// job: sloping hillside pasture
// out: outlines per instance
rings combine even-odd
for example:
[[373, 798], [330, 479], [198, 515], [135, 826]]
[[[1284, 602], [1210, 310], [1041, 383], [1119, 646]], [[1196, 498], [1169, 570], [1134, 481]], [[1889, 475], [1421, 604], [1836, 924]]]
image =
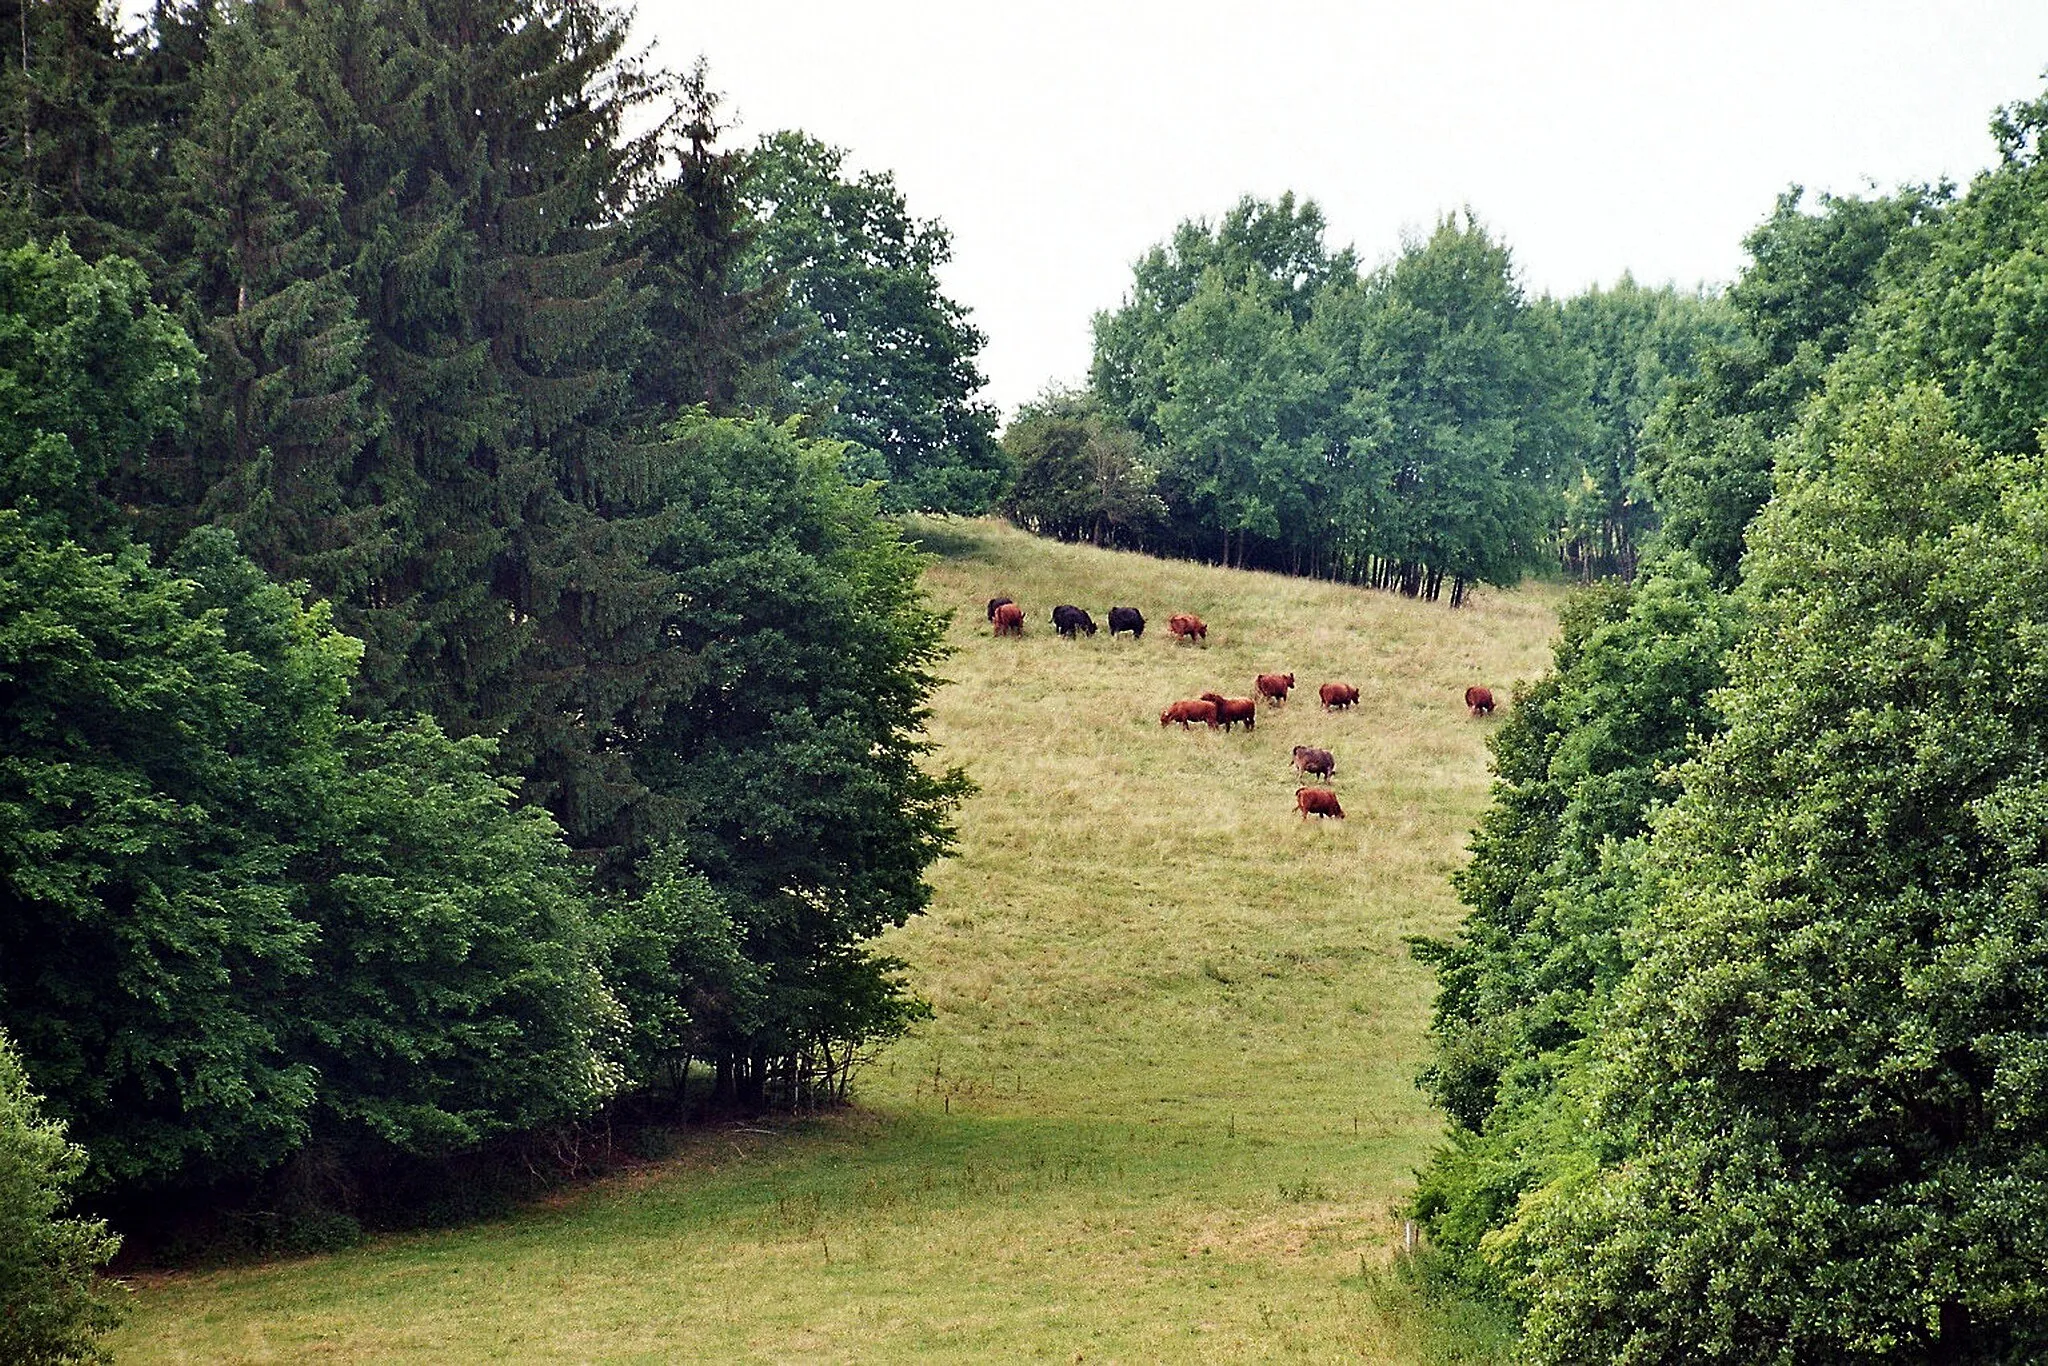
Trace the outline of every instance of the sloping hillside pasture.
[[[392, 1239], [336, 1256], [145, 1281], [116, 1351], [127, 1361], [669, 1359], [1472, 1360], [1484, 1355], [1485, 1326], [1422, 1313], [1381, 1274], [1400, 1239], [1399, 1200], [1441, 1125], [1411, 1083], [1423, 1057], [1429, 986], [1402, 937], [1447, 930], [1458, 912], [1445, 880], [1486, 797], [1485, 722], [1468, 719], [1460, 699], [1468, 682], [1502, 686], [1543, 668], [1557, 601], [1555, 590], [1483, 591], [1461, 612], [1344, 587], [1049, 544], [988, 522], [916, 523], [934, 553], [928, 588], [956, 617], [932, 734], [982, 785], [962, 814], [960, 853], [936, 871], [932, 912], [887, 939], [937, 1016], [867, 1068], [855, 1112], [809, 1121], [765, 1120], [686, 1133], [675, 1155], [488, 1226]], [[1264, 670], [1294, 671], [1301, 689], [1247, 736], [1160, 729], [1160, 708], [1208, 689], [1243, 697]], [[1333, 748], [1347, 822], [1299, 820], [1288, 753], [1295, 743]], [[1002, 591], [1029, 611], [1024, 640], [991, 639], [982, 603]], [[1061, 601], [1088, 607], [1104, 633], [1072, 644], [1054, 637], [1047, 613]], [[1210, 623], [1208, 648], [1173, 644], [1164, 628], [1169, 610], [1194, 610]], [[1359, 684], [1362, 701], [1350, 714], [1323, 714], [1314, 687], [1334, 678]], [[1139, 605], [1150, 623], [1142, 643], [1107, 638], [1110, 605]]]

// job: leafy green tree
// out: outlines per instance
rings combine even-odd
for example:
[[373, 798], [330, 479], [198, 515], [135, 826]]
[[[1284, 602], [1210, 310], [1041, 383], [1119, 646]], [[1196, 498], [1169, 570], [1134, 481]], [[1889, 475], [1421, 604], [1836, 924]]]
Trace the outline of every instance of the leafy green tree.
[[890, 175], [870, 173], [849, 179], [843, 169], [846, 154], [795, 131], [766, 137], [755, 151], [744, 191], [761, 221], [751, 256], [755, 280], [787, 280], [789, 308], [785, 321], [799, 339], [782, 364], [797, 407], [815, 415], [817, 432], [879, 452], [886, 474], [885, 506], [963, 512], [985, 512], [1000, 492], [1006, 472], [995, 437], [997, 413], [973, 397], [983, 384], [974, 360], [986, 341], [961, 306], [941, 293], [936, 273], [951, 258], [951, 237], [941, 222], [914, 218]]
[[1518, 1197], [1578, 1158], [1582, 1118], [1574, 1077], [1630, 956], [1623, 935], [1639, 909], [1642, 848], [1656, 813], [1676, 795], [1669, 778], [1699, 740], [1719, 729], [1712, 697], [1725, 680], [1723, 659], [1739, 634], [1740, 612], [1697, 563], [1681, 556], [1658, 563], [1634, 584], [1586, 588], [1567, 608], [1551, 672], [1524, 689], [1492, 742], [1496, 776], [1493, 801], [1474, 836], [1471, 861], [1453, 879], [1471, 912], [1454, 941], [1417, 941], [1417, 956], [1435, 967], [1439, 986], [1432, 1029], [1436, 1055], [1422, 1082], [1453, 1122], [1452, 1142], [1434, 1155], [1420, 1182], [1416, 1205], [1437, 1246], [1452, 1254], [1461, 1278], [1491, 1294], [1515, 1294], [1515, 1268], [1496, 1265], [1484, 1240], [1514, 1218]]
[[1237, 536], [1237, 563], [1243, 565], [1248, 538], [1287, 542], [1313, 523], [1307, 508], [1320, 501], [1325, 436], [1319, 424], [1320, 377], [1293, 317], [1265, 301], [1257, 274], [1237, 283], [1213, 268], [1170, 322], [1160, 358], [1166, 396], [1153, 415], [1167, 448], [1167, 472], [1183, 504], [1221, 538], [1221, 562], [1229, 564], [1232, 535]]
[[219, 623], [229, 648], [265, 666], [243, 681], [267, 770], [245, 778], [247, 792], [268, 797], [241, 820], [273, 832], [282, 861], [275, 878], [307, 930], [305, 979], [293, 986], [288, 1050], [318, 1077], [307, 1121], [312, 1142], [437, 1154], [587, 1113], [619, 1084], [615, 1069], [602, 1054], [617, 1013], [598, 978], [589, 903], [559, 829], [541, 807], [513, 805], [517, 784], [491, 773], [492, 741], [448, 739], [429, 719], [379, 725], [348, 719], [341, 712], [358, 647], [238, 553], [230, 535], [209, 528], [187, 539], [170, 564], [192, 587], [188, 610]]
[[892, 1033], [918, 1008], [897, 985], [892, 962], [871, 955], [864, 941], [922, 910], [930, 895], [922, 873], [952, 845], [951, 809], [970, 788], [961, 771], [926, 772], [925, 704], [943, 648], [942, 621], [924, 605], [918, 585], [922, 561], [877, 514], [875, 494], [844, 479], [842, 443], [799, 438], [787, 425], [697, 415], [685, 417], [673, 433], [660, 533], [648, 552], [672, 587], [666, 635], [690, 660], [690, 687], [641, 723], [633, 755], [649, 797], [640, 817], [651, 849], [681, 844], [736, 926], [739, 952], [760, 974], [731, 1017], [697, 1011], [694, 1028], [709, 1031], [724, 1086], [741, 1097], [762, 1095], [772, 1069], [787, 1073], [821, 1050]]
[[1110, 546], [1137, 538], [1167, 515], [1165, 505], [1153, 491], [1158, 475], [1137, 434], [1103, 417], [1087, 394], [1051, 391], [1034, 403], [1022, 406], [1004, 430], [1002, 445], [1016, 474], [1003, 504], [1006, 515], [1034, 533]]
[[1558, 486], [1590, 429], [1584, 347], [1567, 342], [1556, 306], [1522, 298], [1508, 253], [1471, 220], [1446, 222], [1389, 266], [1362, 280], [1352, 251], [1325, 249], [1320, 210], [1289, 195], [1272, 204], [1246, 198], [1217, 225], [1191, 221], [1135, 265], [1133, 291], [1118, 310], [1097, 315], [1091, 387], [1098, 406], [1162, 452], [1157, 489], [1169, 512], [1158, 543], [1171, 551], [1300, 572], [1344, 574], [1434, 600], [1448, 581], [1454, 606], [1472, 581], [1511, 582], [1549, 556], [1557, 520]]
[[2043, 907], [2044, 743], [2036, 717], [2048, 592], [2048, 480], [2038, 455], [1992, 456], [1954, 430], [1951, 402], [1929, 388], [1867, 399], [1780, 468], [1778, 494], [1752, 529], [1744, 576], [1755, 630], [1731, 658], [1725, 729], [1686, 770], [1684, 791], [1654, 835], [1643, 956], [1619, 987], [1595, 1072], [1593, 1162], [1527, 1198], [1510, 1236], [1532, 1259], [1530, 1339], [1540, 1361], [2023, 1362], [2048, 1351], [2048, 1089], [2048, 907]]
[[1874, 199], [1823, 197], [1819, 214], [1801, 209], [1802, 193], [1797, 187], [1780, 196], [1772, 215], [1745, 240], [1752, 262], [1728, 296], [1745, 333], [1742, 341], [1705, 348], [1696, 377], [1678, 379], [1645, 431], [1639, 458], [1669, 544], [1692, 551], [1727, 585], [1739, 573], [1743, 529], [1770, 495], [1774, 443], [1793, 428], [1803, 403], [1818, 389], [1826, 365], [1847, 346], [1858, 317], [1889, 281], [1907, 277], [1922, 253], [1926, 228], [1941, 217], [1946, 190], [1909, 189]]
[[5, 1036], [0, 1034], [0, 1356], [23, 1366], [48, 1366], [108, 1359], [96, 1339], [119, 1321], [120, 1299], [96, 1274], [118, 1250], [119, 1240], [101, 1221], [65, 1217], [70, 1191], [86, 1164], [84, 1151], [66, 1139], [62, 1124], [42, 1116], [41, 1105]]
[[98, 1182], [139, 1183], [265, 1168], [304, 1138], [303, 1117], [317, 1077], [289, 1052], [291, 986], [305, 974], [312, 927], [297, 915], [283, 873], [290, 853], [265, 810], [306, 802], [303, 715], [265, 709], [251, 692], [280, 677], [336, 703], [345, 691], [353, 647], [318, 632], [316, 615], [289, 655], [260, 661], [229, 646], [221, 623], [192, 606], [193, 584], [152, 568], [139, 548], [102, 556], [36, 535], [16, 510], [0, 510], [0, 639], [8, 674], [0, 739], [0, 861], [9, 913], [0, 919], [0, 1005], [8, 1028], [56, 1113], [90, 1149]]
[[1119, 309], [1095, 315], [1091, 386], [1107, 410], [1155, 445], [1165, 439], [1157, 414], [1172, 395], [1166, 357], [1172, 318], [1196, 297], [1206, 274], [1215, 269], [1230, 287], [1246, 286], [1260, 305], [1284, 314], [1296, 329], [1306, 326], [1324, 289], [1356, 279], [1356, 256], [1347, 248], [1332, 253], [1323, 242], [1327, 224], [1318, 205], [1287, 193], [1272, 203], [1245, 196], [1215, 224], [1199, 219], [1182, 221], [1168, 241], [1153, 248], [1135, 264], [1132, 289]]
[[645, 1089], [679, 1092], [692, 1059], [719, 1059], [729, 1054], [731, 1038], [749, 1038], [765, 1024], [762, 967], [746, 958], [740, 930], [724, 897], [673, 846], [651, 855], [642, 871], [645, 889], [639, 896], [615, 898], [602, 924], [604, 977], [624, 1008], [628, 1030], [620, 1051], [627, 1076]]
[[298, 1049], [319, 1071], [314, 1137], [363, 1152], [381, 1145], [430, 1156], [588, 1115], [620, 1087], [625, 1075], [612, 1055], [620, 1009], [600, 978], [597, 933], [579, 873], [555, 823], [541, 807], [513, 805], [517, 784], [492, 773], [493, 746], [483, 739], [451, 740], [425, 719], [397, 727], [351, 723], [341, 734], [325, 820], [308, 833], [292, 867], [305, 889], [305, 912], [321, 931], [309, 955], [313, 972], [300, 992]]
[[449, 742], [429, 723], [392, 727], [348, 720], [342, 713], [360, 646], [333, 630], [327, 611], [266, 580], [221, 531], [197, 532], [164, 572], [137, 549], [97, 556], [34, 536], [15, 511], [0, 512], [0, 611], [9, 675], [0, 786], [8, 915], [0, 926], [0, 1011], [57, 1110], [91, 1151], [95, 1181], [135, 1189], [263, 1173], [311, 1141], [441, 1152], [498, 1133], [585, 1114], [618, 1083], [601, 1054], [615, 1011], [597, 979], [586, 905], [557, 830], [539, 809], [513, 810], [509, 786], [489, 773], [486, 741]]
[[1645, 288], [1626, 275], [1611, 290], [1593, 289], [1563, 302], [1562, 319], [1567, 342], [1587, 352], [1592, 370], [1589, 440], [1581, 455], [1584, 476], [1566, 492], [1563, 556], [1567, 565], [1584, 576], [1634, 573], [1642, 543], [1655, 526], [1655, 505], [1640, 473], [1643, 430], [1674, 380], [1694, 377], [1706, 347], [1735, 345], [1742, 337], [1736, 316], [1724, 299], [1703, 293], [1684, 293], [1673, 287]]
[[1934, 229], [1916, 234], [1912, 251], [1890, 269], [1899, 285], [1878, 296], [1852, 354], [1853, 392], [1900, 387], [1916, 380], [1937, 382], [1954, 399], [1959, 430], [1992, 450], [2021, 453], [2039, 450], [2041, 429], [2048, 424], [2048, 384], [2037, 361], [2048, 338], [2048, 288], [2038, 261], [2048, 246], [2048, 167], [2043, 160], [2044, 130], [2048, 130], [2048, 95], [1999, 110], [1992, 127], [2001, 155], [1997, 165], [1975, 179], [1966, 195], [1947, 209]]
[[6, 915], [0, 922], [0, 1009], [58, 1113], [91, 1148], [95, 1181], [134, 1187], [259, 1172], [280, 1162], [337, 1112], [399, 1145], [427, 1149], [585, 1111], [611, 1085], [596, 1054], [608, 1007], [591, 969], [582, 902], [555, 827], [539, 811], [516, 812], [476, 745], [454, 746], [429, 725], [384, 730], [342, 717], [361, 647], [333, 630], [329, 610], [267, 580], [218, 529], [196, 532], [163, 569], [127, 539], [104, 491], [109, 471], [171, 424], [193, 384], [194, 351], [167, 316], [145, 300], [138, 271], [114, 258], [90, 267], [67, 250], [21, 247], [0, 258], [0, 491], [0, 634], [6, 637], [5, 741], [0, 741]]
[[1424, 241], [1414, 242], [1368, 286], [1370, 302], [1359, 343], [1361, 380], [1384, 402], [1393, 467], [1386, 525], [1377, 531], [1381, 582], [1434, 599], [1445, 577], [1452, 580], [1455, 606], [1468, 582], [1511, 583], [1547, 557], [1557, 509], [1557, 487], [1568, 458], [1584, 443], [1586, 374], [1579, 353], [1565, 345], [1555, 306], [1530, 306], [1515, 283], [1510, 253], [1468, 215], [1462, 223], [1446, 217]]
[[45, 246], [26, 244], [0, 253], [0, 502], [58, 535], [105, 548], [124, 541], [127, 519], [110, 494], [110, 481], [120, 467], [181, 421], [197, 385], [199, 356], [173, 319], [149, 299], [148, 283], [139, 268], [115, 257], [90, 265], [61, 241]]

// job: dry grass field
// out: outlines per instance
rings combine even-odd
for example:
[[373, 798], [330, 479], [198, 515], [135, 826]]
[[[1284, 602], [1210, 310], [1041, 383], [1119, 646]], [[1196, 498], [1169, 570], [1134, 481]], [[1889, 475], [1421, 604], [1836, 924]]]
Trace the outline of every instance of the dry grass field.
[[[1386, 1267], [1400, 1238], [1399, 1202], [1440, 1124], [1411, 1083], [1421, 1059], [1430, 988], [1403, 936], [1446, 931], [1458, 910], [1445, 881], [1486, 798], [1485, 722], [1466, 717], [1462, 688], [1532, 676], [1546, 665], [1558, 590], [1482, 591], [1460, 612], [1348, 588], [1049, 544], [989, 522], [932, 521], [913, 528], [939, 559], [927, 577], [932, 600], [957, 614], [932, 734], [981, 786], [962, 814], [959, 855], [936, 870], [932, 912], [889, 938], [937, 1015], [862, 1074], [855, 1111], [805, 1123], [772, 1120], [691, 1132], [675, 1155], [486, 1226], [392, 1239], [334, 1256], [144, 1281], [115, 1350], [129, 1362], [583, 1360], [1491, 1361], [1485, 1320], [1422, 1304]], [[1164, 703], [1211, 689], [1241, 697], [1266, 670], [1294, 671], [1302, 689], [1248, 735], [1160, 729]], [[1334, 749], [1346, 822], [1297, 819], [1289, 751], [1304, 742]], [[982, 602], [1011, 593], [1030, 613], [1024, 640], [991, 639]], [[1073, 644], [1055, 638], [1046, 616], [1061, 601], [1088, 607], [1105, 633]], [[1207, 648], [1173, 644], [1164, 628], [1170, 610], [1195, 610], [1211, 625]], [[1139, 605], [1151, 624], [1142, 643], [1107, 638], [1108, 606]], [[1359, 684], [1363, 701], [1350, 714], [1323, 714], [1314, 687], [1334, 678]]]

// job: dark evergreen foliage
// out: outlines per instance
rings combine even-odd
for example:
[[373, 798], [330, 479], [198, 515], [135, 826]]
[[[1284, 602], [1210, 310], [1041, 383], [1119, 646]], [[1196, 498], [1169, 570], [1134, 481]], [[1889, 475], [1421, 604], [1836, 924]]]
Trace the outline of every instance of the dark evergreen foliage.
[[650, 190], [635, 203], [626, 249], [637, 262], [634, 281], [643, 298], [648, 340], [633, 370], [634, 394], [642, 412], [658, 422], [696, 404], [720, 412], [785, 409], [792, 399], [782, 368], [800, 333], [782, 326], [788, 303], [789, 276], [771, 272], [761, 277], [756, 259], [763, 230], [748, 196], [761, 163], [745, 150], [721, 146], [719, 100], [701, 60], [681, 82], [677, 104]]
[[[921, 562], [842, 472], [848, 447], [708, 412], [788, 402], [781, 275], [745, 282], [761, 231], [746, 194], [755, 159], [718, 146], [717, 98], [701, 69], [672, 80], [627, 51], [625, 14], [591, 0], [343, 0], [335, 5], [165, 4], [134, 39], [65, 4], [14, 17], [34, 42], [12, 90], [67, 137], [11, 146], [32, 177], [12, 183], [0, 230], [22, 242], [65, 228], [150, 265], [27, 244], [0, 257], [0, 754], [0, 1016], [108, 1195], [270, 1182], [289, 1206], [337, 1171], [447, 1154], [581, 1119], [624, 1090], [672, 1087], [689, 1058], [716, 1063], [729, 1097], [747, 1102], [841, 1098], [855, 1057], [922, 1009], [864, 941], [921, 909], [965, 779], [925, 772], [921, 727], [942, 631], [916, 593]], [[891, 420], [988, 437], [966, 358]], [[959, 310], [933, 293], [891, 335], [978, 347]], [[943, 229], [915, 223], [912, 277], [944, 256]]]

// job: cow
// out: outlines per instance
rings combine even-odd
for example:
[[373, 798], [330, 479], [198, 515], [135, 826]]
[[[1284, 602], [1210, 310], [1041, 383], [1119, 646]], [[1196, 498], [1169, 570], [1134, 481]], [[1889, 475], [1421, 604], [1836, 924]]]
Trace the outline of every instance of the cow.
[[1217, 709], [1214, 703], [1204, 700], [1181, 700], [1173, 703], [1159, 715], [1162, 728], [1177, 721], [1185, 731], [1192, 722], [1203, 722], [1213, 730], [1217, 725]]
[[1223, 729], [1227, 731], [1233, 723], [1242, 722], [1248, 732], [1255, 728], [1257, 708], [1255, 700], [1250, 698], [1232, 699], [1210, 692], [1201, 695], [1202, 699], [1214, 704]]
[[1025, 618], [1022, 608], [1012, 602], [997, 605], [993, 617], [995, 635], [999, 637], [1006, 635], [1022, 636], [1024, 628]]
[[1288, 692], [1295, 684], [1295, 674], [1262, 674], [1256, 678], [1256, 688], [1259, 694], [1277, 704], [1285, 702]]
[[1304, 822], [1310, 814], [1322, 817], [1345, 818], [1345, 814], [1334, 790], [1316, 787], [1304, 787], [1297, 789], [1296, 795], [1297, 807]]
[[1356, 704], [1360, 698], [1359, 689], [1354, 685], [1338, 682], [1321, 684], [1319, 691], [1322, 706], [1325, 710], [1342, 709]]
[[998, 610], [1001, 606], [1014, 602], [1013, 598], [1006, 596], [996, 596], [988, 600], [987, 607], [987, 619], [993, 624]]
[[1206, 643], [1206, 624], [1197, 616], [1185, 613], [1176, 613], [1169, 617], [1169, 631], [1178, 643], [1192, 639], [1199, 639]]
[[1122, 632], [1129, 632], [1134, 640], [1141, 640], [1145, 625], [1144, 617], [1138, 609], [1118, 606], [1110, 609], [1108, 620], [1110, 634], [1113, 639]]
[[1316, 775], [1333, 783], [1335, 763], [1332, 753], [1328, 750], [1297, 745], [1293, 747], [1292, 756], [1293, 765], [1300, 776]]
[[1097, 627], [1089, 613], [1076, 606], [1064, 604], [1053, 608], [1050, 618], [1058, 636], [1073, 640], [1078, 632], [1083, 632], [1091, 638], [1097, 633]]
[[1495, 707], [1495, 699], [1490, 689], [1482, 686], [1470, 686], [1465, 690], [1464, 699], [1471, 715], [1475, 718], [1491, 714]]

